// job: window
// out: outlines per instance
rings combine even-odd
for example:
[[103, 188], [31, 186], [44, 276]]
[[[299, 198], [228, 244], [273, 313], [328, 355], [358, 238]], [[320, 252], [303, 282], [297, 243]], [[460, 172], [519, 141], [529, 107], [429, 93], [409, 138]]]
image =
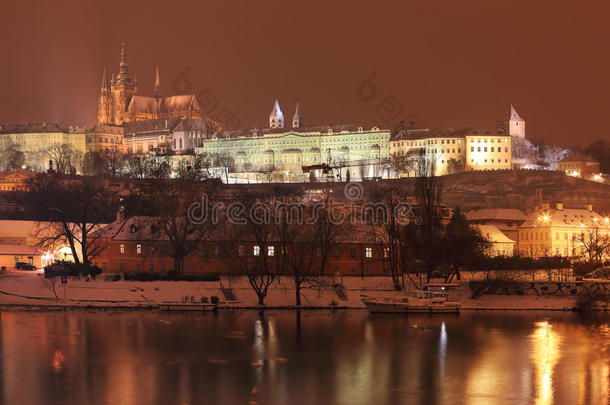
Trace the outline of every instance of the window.
[[142, 271], [141, 270], [141, 264], [138, 263], [136, 266], [137, 273], [138, 272]]
[[141, 244], [137, 244], [136, 248], [136, 252], [137, 254], [141, 254], [142, 246]]
[[203, 247], [199, 246], [198, 251], [199, 256], [203, 256], [204, 255], [204, 251]]
[[185, 272], [188, 272], [186, 273], [190, 272], [191, 268], [190, 269], [190, 264], [186, 264], [185, 267]]
[[123, 254], [124, 254], [124, 244], [121, 244], [120, 247], [120, 253]]
[[219, 255], [219, 246], [217, 245], [215, 246], [214, 247], [214, 255], [217, 256]]
[[119, 269], [122, 273], [124, 270], [124, 263], [119, 263]]
[[370, 258], [372, 257], [372, 248], [368, 247], [366, 248], [365, 249], [365, 257]]
[[356, 248], [352, 247], [351, 249], [350, 247], [350, 257], [352, 257], [352, 258], [356, 257]]
[[335, 249], [334, 247], [333, 254], [334, 252], [334, 257], [339, 257], [340, 255], [340, 249], [336, 247]]
[[268, 246], [267, 255], [271, 257], [274, 256], [274, 252], [275, 252], [274, 246]]
[[152, 262], [149, 266], [149, 270], [150, 272], [154, 272], [155, 268], [154, 264]]
[[260, 254], [260, 246], [256, 245], [253, 248], [253, 255], [255, 256], [259, 256]]

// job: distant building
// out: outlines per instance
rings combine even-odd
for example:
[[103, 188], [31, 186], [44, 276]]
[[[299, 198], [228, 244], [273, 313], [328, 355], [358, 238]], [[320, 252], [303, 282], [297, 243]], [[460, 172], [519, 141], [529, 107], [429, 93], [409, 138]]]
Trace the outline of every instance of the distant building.
[[475, 225], [475, 227], [490, 244], [489, 248], [487, 250], [486, 254], [493, 257], [498, 256], [514, 256], [516, 242], [508, 237], [499, 229], [493, 225]]
[[[196, 148], [196, 153], [204, 154], [213, 160], [220, 155], [231, 159], [236, 171], [279, 171], [289, 174], [302, 174], [304, 167], [315, 166], [323, 164], [342, 171], [345, 177], [349, 170], [353, 179], [367, 177], [381, 176], [381, 165], [390, 155], [389, 147], [390, 131], [374, 127], [368, 129], [351, 125], [296, 127], [289, 129], [283, 129], [283, 118], [277, 111], [277, 107], [270, 119], [271, 128], [220, 132], [204, 140], [201, 147]], [[300, 125], [302, 117], [297, 106], [294, 123]]]
[[25, 170], [20, 169], [15, 171], [9, 172], [0, 172], [0, 191], [28, 191], [28, 181], [35, 173], [31, 171]]
[[600, 235], [610, 235], [610, 220], [593, 211], [592, 206], [588, 205], [582, 209], [564, 208], [562, 203], [558, 203], [552, 209], [549, 204], [545, 204], [531, 215], [519, 228], [518, 248], [521, 256], [537, 257], [550, 256], [585, 256], [587, 247], [581, 241], [583, 236], [595, 229], [599, 230]]
[[569, 175], [580, 177], [587, 179], [599, 180], [601, 175], [600, 170], [600, 163], [596, 160], [590, 157], [580, 153], [574, 153], [559, 161], [558, 164], [558, 170], [564, 172]]
[[172, 118], [143, 120], [124, 123], [124, 138], [125, 152], [131, 154], [145, 154], [150, 152], [154, 152], [158, 154], [164, 154], [170, 151], [177, 153], [184, 153], [188, 151], [194, 151], [195, 148], [202, 147], [204, 140], [210, 137], [213, 130], [209, 121], [202, 118], [195, 118], [185, 119], [178, 117]]
[[87, 150], [86, 134], [84, 128], [63, 128], [54, 123], [39, 123], [37, 124], [0, 124], [0, 149], [8, 147], [12, 145], [24, 154], [27, 168], [38, 171], [42, 171], [48, 169], [48, 162], [57, 148], [65, 146], [71, 150], [74, 154], [82, 158]]
[[[411, 157], [415, 160], [419, 157], [425, 157], [427, 167], [434, 169], [434, 175], [441, 175], [455, 173], [463, 171], [486, 170], [506, 170], [511, 168], [512, 162], [512, 137], [501, 134], [481, 133], [467, 129], [444, 129], [409, 129], [399, 132], [390, 139], [390, 153], [393, 158]], [[412, 165], [407, 165], [407, 176], [417, 174], [413, 167], [417, 165], [417, 161]]]
[[511, 103], [506, 112], [498, 122], [498, 133], [505, 134], [515, 138], [525, 139], [525, 122], [519, 115]]
[[124, 139], [124, 128], [121, 126], [117, 126], [101, 124], [97, 124], [85, 132], [86, 136], [86, 148], [87, 152], [96, 152], [100, 153], [104, 152], [113, 151], [125, 152]]
[[469, 223], [475, 225], [491, 225], [496, 227], [509, 238], [514, 241], [518, 241], [518, 230], [520, 225], [527, 220], [528, 217], [522, 211], [517, 209], [497, 208], [484, 208], [482, 209], [472, 210], [464, 214]]
[[[132, 217], [125, 220], [119, 218], [98, 231], [100, 236], [95, 242], [104, 248], [94, 260], [95, 264], [101, 267], [105, 273], [144, 272], [166, 273], [173, 270], [174, 262], [168, 254], [168, 242], [164, 235], [155, 229], [154, 218], [146, 217]], [[182, 273], [186, 275], [195, 273], [232, 274], [244, 274], [234, 258], [238, 255], [248, 256], [265, 255], [272, 257], [280, 254], [280, 242], [270, 242], [264, 247], [251, 242], [227, 240], [221, 233], [215, 233], [214, 236], [198, 243], [184, 259]], [[325, 271], [326, 275], [344, 275], [365, 276], [386, 274], [384, 268], [386, 261], [383, 248], [365, 231], [343, 235], [341, 240], [337, 242], [328, 256]]]
[[195, 95], [191, 94], [162, 97], [158, 66], [156, 70], [156, 79], [152, 98], [139, 95], [139, 84], [136, 78], [131, 76], [127, 62], [125, 44], [122, 44], [119, 73], [109, 79], [106, 70], [104, 69], [98, 104], [98, 124], [113, 125], [119, 126], [127, 122], [155, 119], [181, 118], [185, 119], [202, 117], [202, 109]]

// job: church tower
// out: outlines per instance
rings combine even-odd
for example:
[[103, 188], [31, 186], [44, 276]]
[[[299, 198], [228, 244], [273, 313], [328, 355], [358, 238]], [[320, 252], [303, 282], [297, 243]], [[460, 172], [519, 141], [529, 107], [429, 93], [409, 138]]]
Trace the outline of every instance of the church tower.
[[301, 114], [300, 103], [299, 99], [297, 98], [295, 111], [292, 122], [292, 128], [299, 128], [303, 126], [303, 119]]
[[104, 66], [102, 82], [98, 104], [97, 122], [100, 124], [111, 124], [113, 120], [112, 119], [112, 95], [108, 79], [106, 68]]
[[525, 139], [525, 122], [519, 115], [511, 103], [502, 118], [502, 119], [498, 121], [498, 132], [508, 135], [515, 138]]
[[124, 42], [122, 45], [121, 54], [120, 69], [118, 74], [113, 80], [111, 84], [111, 89], [113, 101], [113, 124], [117, 125], [121, 125], [125, 122], [127, 113], [127, 108], [132, 97], [138, 94], [138, 87], [137, 80], [131, 78], [128, 67], [125, 46]]
[[154, 90], [154, 96], [156, 99], [160, 99], [161, 97], [160, 79], [159, 74], [159, 69], [157, 64], [156, 67], [156, 74]]
[[278, 99], [276, 98], [274, 106], [272, 111], [269, 117], [269, 122], [270, 128], [284, 128], [284, 117], [282, 112], [280, 108]]

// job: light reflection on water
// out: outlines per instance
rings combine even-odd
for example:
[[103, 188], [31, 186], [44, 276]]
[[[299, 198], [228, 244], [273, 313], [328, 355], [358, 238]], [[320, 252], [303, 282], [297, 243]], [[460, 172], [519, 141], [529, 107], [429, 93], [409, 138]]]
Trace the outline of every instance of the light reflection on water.
[[211, 314], [175, 314], [144, 312], [0, 312], [0, 404], [115, 404], [119, 405], [152, 404], [357, 404], [561, 404], [608, 404], [610, 392], [610, 339], [609, 314], [594, 314], [584, 317], [571, 313], [540, 313], [524, 312], [464, 313], [458, 316], [397, 316], [369, 315], [364, 311], [304, 311], [299, 315], [289, 311], [269, 311], [262, 314], [252, 311]]

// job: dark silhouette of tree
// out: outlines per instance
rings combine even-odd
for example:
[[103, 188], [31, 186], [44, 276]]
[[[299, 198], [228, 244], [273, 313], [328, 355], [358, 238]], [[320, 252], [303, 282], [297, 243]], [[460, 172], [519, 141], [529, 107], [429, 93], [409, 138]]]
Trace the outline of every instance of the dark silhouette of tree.
[[40, 221], [38, 236], [42, 247], [51, 247], [66, 243], [70, 248], [74, 260], [77, 264], [82, 263], [85, 267], [89, 267], [93, 259], [107, 247], [99, 242], [100, 235], [96, 231], [103, 225], [112, 221], [118, 208], [119, 201], [117, 195], [112, 191], [108, 189], [103, 181], [91, 177], [83, 178], [70, 178], [55, 174], [39, 174], [30, 179], [29, 185], [30, 189], [26, 203], [29, 209]]

